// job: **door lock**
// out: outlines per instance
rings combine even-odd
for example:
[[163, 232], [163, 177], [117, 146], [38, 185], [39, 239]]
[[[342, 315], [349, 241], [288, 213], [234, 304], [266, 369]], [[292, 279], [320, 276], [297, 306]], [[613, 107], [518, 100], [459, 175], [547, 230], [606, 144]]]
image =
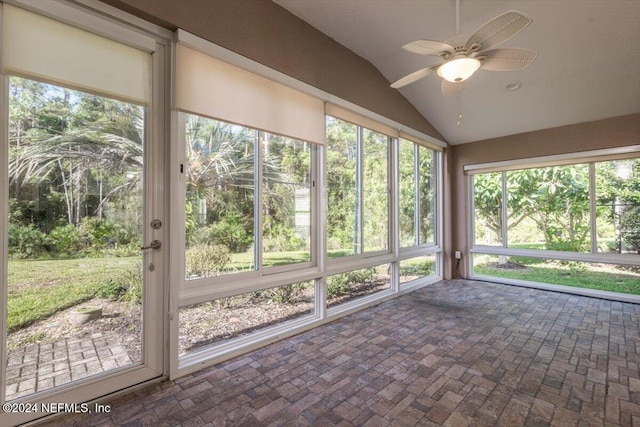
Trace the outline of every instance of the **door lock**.
[[155, 219], [151, 221], [150, 225], [152, 229], [160, 229], [162, 226], [162, 221], [158, 219]]
[[161, 248], [162, 246], [162, 245], [161, 241], [157, 240], [152, 240], [149, 245], [141, 248], [143, 250], [152, 249], [157, 250]]

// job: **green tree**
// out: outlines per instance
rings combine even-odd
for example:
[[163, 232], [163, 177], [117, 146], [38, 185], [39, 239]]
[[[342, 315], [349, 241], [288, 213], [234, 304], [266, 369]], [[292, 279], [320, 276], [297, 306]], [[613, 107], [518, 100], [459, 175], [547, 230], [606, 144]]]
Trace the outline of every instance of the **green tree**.
[[357, 135], [357, 127], [350, 123], [327, 116], [327, 195], [328, 199], [327, 226], [329, 249], [343, 249], [351, 253], [359, 253], [361, 244], [358, 218], [360, 214], [359, 207], [360, 200], [359, 185], [357, 174], [357, 158], [358, 154]]
[[[584, 165], [528, 169], [506, 172], [508, 213], [507, 220], [508, 230], [515, 227], [526, 218], [531, 219], [542, 233], [547, 249], [578, 251], [584, 249], [589, 233], [589, 187], [588, 168]], [[476, 175], [474, 179], [474, 193], [475, 211], [478, 219], [499, 236], [502, 225], [502, 173], [489, 173]]]
[[[97, 218], [99, 223], [108, 214], [119, 221], [131, 216], [131, 221], [123, 221], [117, 228], [113, 223], [108, 226], [115, 234], [115, 241], [130, 242], [140, 235], [139, 222], [143, 153], [144, 109], [130, 104], [18, 77], [10, 77], [9, 92], [9, 128], [10, 222], [16, 226], [35, 227], [46, 236], [44, 247], [51, 253], [65, 253], [72, 255], [73, 249], [83, 245], [74, 243], [78, 233], [62, 226], [79, 227], [84, 218]], [[22, 237], [35, 235], [22, 232]], [[14, 227], [13, 230], [27, 230]]]

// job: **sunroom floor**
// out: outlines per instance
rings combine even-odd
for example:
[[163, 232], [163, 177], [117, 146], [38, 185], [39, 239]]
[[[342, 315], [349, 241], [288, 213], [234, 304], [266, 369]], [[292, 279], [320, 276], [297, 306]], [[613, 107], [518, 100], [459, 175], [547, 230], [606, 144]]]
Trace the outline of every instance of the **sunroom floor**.
[[631, 304], [525, 288], [462, 280], [440, 282], [196, 373], [139, 390], [105, 402], [111, 406], [111, 413], [64, 416], [52, 419], [49, 425], [314, 425], [524, 425], [617, 425], [640, 426], [640, 305]]

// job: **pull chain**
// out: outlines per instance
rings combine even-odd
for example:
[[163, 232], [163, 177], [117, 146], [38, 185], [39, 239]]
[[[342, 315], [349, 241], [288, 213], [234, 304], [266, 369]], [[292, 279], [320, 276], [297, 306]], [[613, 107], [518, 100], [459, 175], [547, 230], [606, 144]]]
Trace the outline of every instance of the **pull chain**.
[[460, 89], [458, 92], [458, 123], [456, 126], [460, 127], [460, 123], [462, 123], [462, 92]]

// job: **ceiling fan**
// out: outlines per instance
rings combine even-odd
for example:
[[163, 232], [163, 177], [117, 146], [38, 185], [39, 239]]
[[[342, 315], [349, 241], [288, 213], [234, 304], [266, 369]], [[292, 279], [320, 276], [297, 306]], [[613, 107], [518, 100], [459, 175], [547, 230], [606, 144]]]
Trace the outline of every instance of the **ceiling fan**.
[[[531, 23], [533, 19], [518, 11], [508, 11], [494, 18], [482, 26], [470, 37], [465, 41], [444, 42], [429, 40], [419, 40], [406, 44], [402, 48], [409, 52], [422, 55], [440, 56], [445, 62], [423, 68], [408, 75], [391, 84], [392, 88], [398, 89], [425, 77], [434, 71], [442, 78], [441, 90], [444, 96], [459, 94], [463, 88], [465, 80], [472, 76], [479, 68], [492, 71], [511, 71], [524, 69], [536, 58], [537, 52], [525, 49], [511, 48], [491, 49], [512, 38]], [[456, 8], [456, 26], [459, 27], [459, 19], [458, 8]]]

